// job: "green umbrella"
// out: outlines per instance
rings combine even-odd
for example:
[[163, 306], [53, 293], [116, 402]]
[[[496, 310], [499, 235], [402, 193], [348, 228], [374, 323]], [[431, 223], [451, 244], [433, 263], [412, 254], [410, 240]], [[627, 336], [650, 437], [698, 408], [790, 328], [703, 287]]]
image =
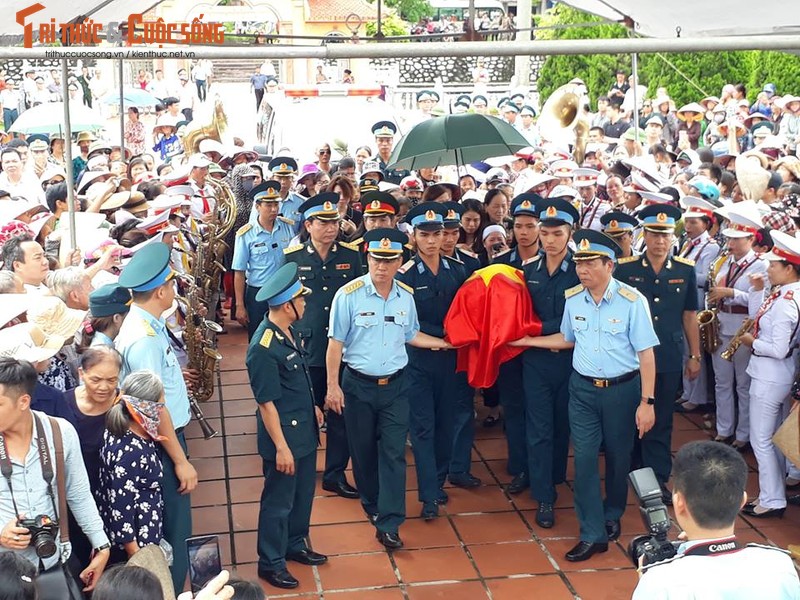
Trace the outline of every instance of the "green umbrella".
[[513, 126], [496, 117], [479, 114], [459, 114], [428, 119], [418, 124], [405, 135], [396, 146], [390, 158], [388, 168], [414, 170], [426, 167], [436, 167], [442, 165], [463, 165], [493, 157], [513, 154], [531, 145]]

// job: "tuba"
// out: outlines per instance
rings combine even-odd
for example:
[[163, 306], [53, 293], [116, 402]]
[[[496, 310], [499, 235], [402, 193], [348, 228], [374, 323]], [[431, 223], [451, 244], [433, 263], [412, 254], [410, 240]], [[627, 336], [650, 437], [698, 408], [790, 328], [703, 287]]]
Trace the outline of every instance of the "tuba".
[[582, 114], [583, 107], [586, 102], [583, 86], [575, 84], [565, 84], [554, 91], [548, 98], [542, 108], [541, 114], [537, 122], [541, 136], [548, 141], [555, 141], [562, 137], [571, 130], [575, 136], [573, 155], [575, 162], [581, 165], [585, 156], [585, 150], [588, 139], [589, 122]]
[[195, 121], [189, 124], [182, 140], [184, 151], [187, 156], [199, 152], [199, 145], [202, 140], [207, 139], [213, 139], [222, 143], [224, 134], [227, 128], [227, 118], [224, 111], [221, 100], [217, 98], [214, 104], [211, 122], [206, 126], [195, 125]]

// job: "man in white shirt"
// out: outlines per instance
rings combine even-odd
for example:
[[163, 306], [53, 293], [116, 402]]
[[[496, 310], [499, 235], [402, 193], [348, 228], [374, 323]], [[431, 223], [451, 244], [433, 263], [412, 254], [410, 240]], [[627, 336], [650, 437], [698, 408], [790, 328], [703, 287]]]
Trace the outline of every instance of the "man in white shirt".
[[44, 191], [36, 176], [31, 172], [25, 170], [20, 152], [15, 149], [7, 148], [0, 153], [0, 166], [2, 166], [2, 173], [0, 173], [0, 188], [6, 191], [12, 196], [19, 196], [32, 203], [44, 204]]
[[5, 268], [14, 272], [22, 281], [26, 292], [30, 293], [49, 294], [49, 290], [45, 287], [44, 282], [49, 272], [49, 263], [42, 246], [29, 237], [18, 236], [10, 239], [2, 247], [2, 259]]
[[193, 112], [198, 101], [197, 96], [197, 92], [194, 85], [189, 81], [189, 77], [185, 69], [180, 69], [178, 73], [179, 84], [178, 89], [178, 96], [180, 103], [180, 109], [187, 121], [192, 121], [193, 117]]

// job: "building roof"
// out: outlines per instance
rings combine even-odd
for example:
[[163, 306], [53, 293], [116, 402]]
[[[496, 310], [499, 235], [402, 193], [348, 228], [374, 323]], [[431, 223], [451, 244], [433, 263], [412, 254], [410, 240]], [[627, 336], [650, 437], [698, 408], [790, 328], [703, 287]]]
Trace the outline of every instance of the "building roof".
[[307, 0], [307, 5], [306, 20], [309, 22], [332, 22], [341, 23], [345, 22], [348, 16], [352, 14], [358, 15], [362, 21], [377, 21], [377, 10], [375, 5], [370, 3], [365, 0]]

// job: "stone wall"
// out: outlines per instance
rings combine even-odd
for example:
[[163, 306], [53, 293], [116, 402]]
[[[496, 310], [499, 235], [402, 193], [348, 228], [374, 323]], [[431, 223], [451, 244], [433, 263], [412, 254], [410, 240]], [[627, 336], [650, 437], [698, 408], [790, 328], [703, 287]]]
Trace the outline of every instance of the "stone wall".
[[[30, 61], [19, 59], [9, 59], [0, 62], [0, 70], [4, 70], [6, 74], [6, 79], [10, 79], [19, 84], [24, 76], [23, 70], [31, 66], [35, 70], [37, 74], [48, 72], [52, 69], [56, 69], [61, 73], [61, 63], [60, 59], [39, 59]], [[78, 60], [68, 60], [68, 71], [72, 73], [78, 70]], [[90, 67], [95, 64], [95, 59], [88, 59], [82, 62], [82, 64]]]
[[[433, 85], [435, 78], [440, 78], [444, 84], [453, 83], [468, 84], [472, 82], [472, 71], [477, 65], [477, 57], [411, 57], [396, 59], [370, 59], [370, 67], [384, 69], [396, 64], [399, 66], [399, 84], [404, 85]], [[502, 83], [509, 82], [514, 74], [514, 57], [499, 57], [487, 56], [483, 58], [485, 68], [490, 72], [490, 83]], [[538, 79], [538, 72], [544, 62], [545, 57], [539, 56], [531, 56], [531, 77], [530, 81], [533, 85]]]

